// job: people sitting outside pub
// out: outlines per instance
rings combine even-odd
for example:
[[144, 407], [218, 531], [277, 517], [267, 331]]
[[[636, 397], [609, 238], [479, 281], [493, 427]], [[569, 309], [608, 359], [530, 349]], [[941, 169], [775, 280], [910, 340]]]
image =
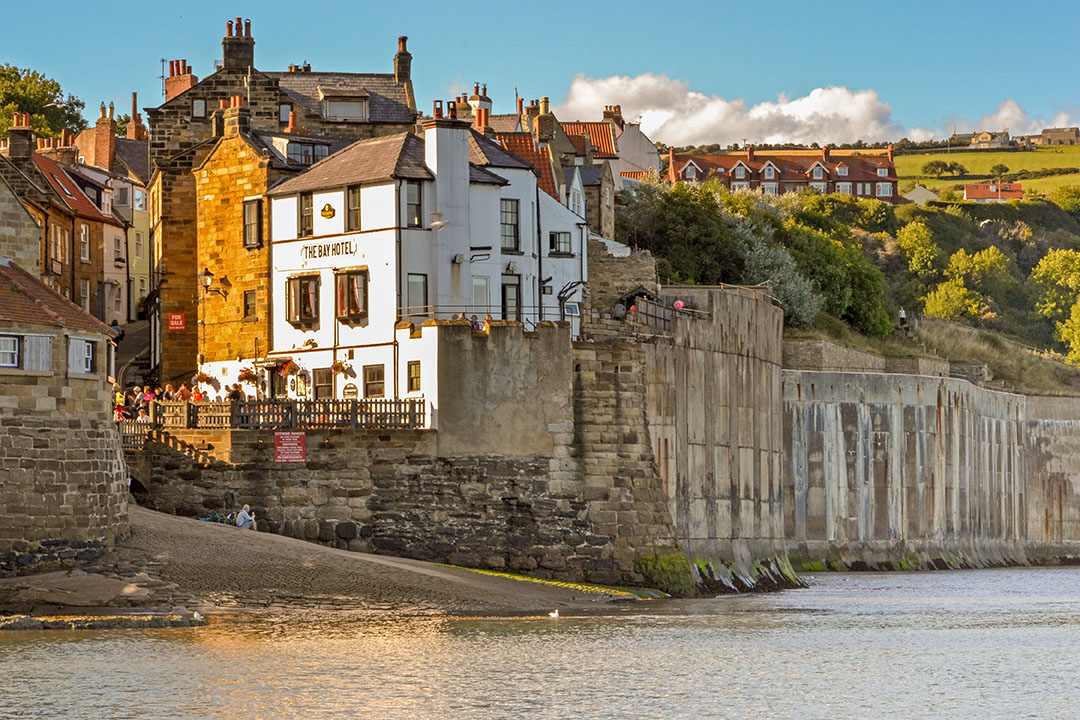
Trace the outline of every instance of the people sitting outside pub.
[[185, 383], [181, 383], [175, 395], [175, 400], [182, 402], [187, 402], [191, 400], [192, 395], [191, 391]]
[[149, 415], [147, 407], [140, 407], [138, 411], [138, 415], [136, 418], [136, 422], [143, 423], [150, 423], [151, 419]]

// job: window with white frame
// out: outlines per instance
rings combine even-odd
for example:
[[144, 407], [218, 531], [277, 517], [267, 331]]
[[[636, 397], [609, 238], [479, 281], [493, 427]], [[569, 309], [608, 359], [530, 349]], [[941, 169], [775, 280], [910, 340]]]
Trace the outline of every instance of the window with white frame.
[[848, 175], [848, 168], [845, 166], [837, 166], [836, 171], [838, 176], [845, 177]]
[[880, 177], [887, 177], [889, 173], [888, 168], [878, 168], [877, 171], [877, 175]]
[[91, 262], [90, 247], [89, 226], [86, 224], [80, 224], [80, 257], [83, 262]]
[[68, 348], [68, 372], [74, 374], [87, 374], [95, 372], [95, 359], [96, 343], [91, 340], [76, 338], [70, 338]]
[[746, 190], [750, 188], [750, 183], [747, 181], [740, 182], [736, 181], [737, 182], [732, 182], [731, 187], [733, 191], [742, 190]]
[[822, 194], [825, 194], [827, 189], [827, 184], [824, 182], [811, 182], [810, 187], [814, 190]]
[[20, 336], [0, 335], [0, 367], [9, 368], [16, 368], [20, 367]]
[[778, 183], [774, 182], [766, 182], [761, 185], [763, 194], [770, 195], [778, 195]]
[[289, 116], [293, 109], [292, 103], [281, 103], [279, 106], [279, 122], [286, 125], [289, 121]]
[[764, 179], [771, 180], [775, 178], [775, 169], [771, 166], [766, 166], [764, 169]]
[[691, 180], [695, 179], [696, 175], [696, 169], [694, 166], [690, 165], [685, 168], [684, 174], [685, 178]]
[[519, 205], [518, 199], [501, 199], [500, 205], [501, 219], [501, 247], [505, 250], [520, 251]]
[[114, 312], [118, 314], [122, 312], [122, 290], [118, 285], [114, 290], [114, 303], [113, 301]]
[[736, 179], [741, 179], [745, 178], [745, 167], [740, 166], [735, 169], [734, 174]]
[[816, 180], [823, 179], [823, 172], [822, 167], [818, 166], [813, 169], [812, 177]]
[[117, 234], [114, 238], [114, 261], [122, 261], [125, 259], [124, 254], [125, 256], [123, 245], [123, 237]]
[[549, 232], [549, 251], [554, 254], [569, 254], [572, 252], [571, 247], [571, 232]]
[[420, 182], [414, 181], [408, 181], [406, 184], [406, 223], [408, 227], [422, 227], [422, 203], [421, 186]]
[[334, 120], [361, 121], [367, 119], [367, 99], [334, 100], [328, 99], [324, 101], [326, 118]]
[[313, 198], [312, 193], [300, 193], [299, 200], [298, 231], [298, 237], [310, 237], [313, 233]]
[[488, 313], [489, 303], [489, 276], [473, 276], [472, 281], [472, 310], [477, 313], [484, 314]]
[[139, 278], [138, 282], [139, 294], [140, 299], [144, 298], [146, 294], [147, 284], [147, 278]]
[[835, 187], [836, 187], [836, 192], [842, 194], [852, 194], [852, 184], [849, 182], [838, 182]]
[[136, 231], [135, 236], [135, 255], [136, 259], [142, 259], [144, 254], [143, 243], [143, 233]]
[[892, 196], [892, 187], [891, 183], [884, 182], [886, 183], [877, 183], [877, 193], [876, 193], [878, 197], [888, 197]]
[[95, 369], [95, 343], [91, 341], [85, 340], [82, 343], [82, 363], [81, 370], [85, 373], [93, 373]]
[[80, 290], [81, 306], [84, 311], [90, 312], [90, 282], [87, 278], [80, 279]]

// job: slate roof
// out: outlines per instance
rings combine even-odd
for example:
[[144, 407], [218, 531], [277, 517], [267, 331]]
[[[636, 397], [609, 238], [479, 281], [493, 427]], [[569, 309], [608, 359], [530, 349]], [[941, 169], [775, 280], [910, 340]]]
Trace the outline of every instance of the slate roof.
[[396, 123], [413, 123], [417, 114], [410, 108], [406, 86], [396, 82], [392, 74], [375, 73], [305, 72], [264, 72], [266, 76], [277, 79], [279, 88], [309, 110], [322, 117], [322, 96], [361, 97], [365, 95], [369, 98], [368, 118], [369, 122]]
[[149, 141], [143, 140], [136, 140], [117, 137], [115, 148], [115, 155], [128, 170], [139, 180], [144, 184], [148, 183], [150, 178]]
[[523, 132], [514, 132], [510, 133], [497, 133], [496, 138], [502, 145], [506, 149], [528, 162], [539, 174], [538, 183], [542, 189], [554, 198], [559, 199], [550, 160], [545, 151], [537, 147], [531, 134]]
[[601, 183], [601, 178], [602, 166], [573, 166], [564, 169], [564, 175], [568, 184], [572, 181], [573, 173], [575, 169], [579, 172], [583, 186], [599, 186]]
[[485, 167], [495, 167], [513, 169], [526, 169], [538, 172], [532, 165], [508, 150], [498, 143], [488, 138], [474, 130], [470, 129], [468, 138], [469, 152], [469, 161], [477, 165]]
[[111, 328], [76, 305], [49, 288], [26, 270], [15, 265], [0, 262], [0, 319], [15, 322], [34, 323], [92, 332], [112, 337], [114, 333]]
[[338, 152], [314, 164], [302, 173], [279, 184], [268, 192], [267, 196], [278, 196], [347, 185], [370, 183], [395, 179], [430, 180], [434, 177], [425, 163], [424, 142], [422, 138], [412, 133], [401, 133], [392, 135], [358, 141]]
[[520, 117], [514, 112], [509, 114], [497, 114], [489, 115], [488, 121], [488, 125], [498, 133], [509, 133], [521, 131], [520, 122]]
[[568, 136], [588, 135], [590, 141], [595, 149], [594, 156], [599, 159], [613, 159], [618, 157], [617, 146], [614, 133], [614, 125], [606, 121], [598, 122], [561, 122], [562, 127]]
[[469, 164], [470, 172], [470, 183], [475, 184], [487, 184], [503, 186], [510, 184], [506, 179], [484, 168], [472, 163]]

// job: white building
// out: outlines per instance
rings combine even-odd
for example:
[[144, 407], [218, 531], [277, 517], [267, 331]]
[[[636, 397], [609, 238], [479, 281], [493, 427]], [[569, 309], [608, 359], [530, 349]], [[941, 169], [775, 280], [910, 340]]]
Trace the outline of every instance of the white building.
[[[270, 190], [272, 345], [267, 360], [281, 367], [294, 362], [300, 370], [292, 376], [272, 369], [271, 395], [303, 399], [424, 397], [430, 404], [432, 425], [438, 410], [437, 367], [439, 322], [463, 313], [483, 326], [485, 318], [523, 322], [527, 331], [543, 321], [569, 321], [575, 336], [579, 325], [578, 305], [587, 273], [585, 221], [538, 187], [534, 168], [458, 119], [441, 117], [441, 103], [436, 103], [435, 117], [425, 122], [423, 136], [407, 133], [357, 142]], [[208, 363], [203, 369], [218, 376], [236, 377], [239, 368], [209, 367], [231, 363]]]

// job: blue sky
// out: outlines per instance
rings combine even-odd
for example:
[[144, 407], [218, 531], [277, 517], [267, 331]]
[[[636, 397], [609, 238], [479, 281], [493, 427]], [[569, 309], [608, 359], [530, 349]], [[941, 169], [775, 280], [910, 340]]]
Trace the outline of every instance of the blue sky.
[[91, 112], [104, 99], [126, 111], [133, 89], [139, 92], [141, 107], [160, 103], [160, 60], [186, 58], [201, 78], [212, 71], [227, 19], [238, 15], [253, 20], [257, 67], [275, 71], [306, 60], [316, 69], [389, 72], [398, 34], [409, 35], [417, 102], [427, 112], [432, 100], [486, 81], [498, 112], [512, 109], [515, 85], [526, 99], [548, 94], [565, 120], [598, 115], [602, 104], [621, 103], [627, 115], [641, 117], [647, 131], [670, 142], [792, 139], [825, 141], [939, 133], [954, 126], [1008, 125], [1014, 134], [1048, 122], [1071, 122], [1080, 117], [1080, 88], [1070, 79], [1077, 64], [1076, 32], [1080, 3], [1012, 2], [726, 2], [546, 2], [458, 3], [256, 2], [76, 3], [62, 0], [45, 9], [33, 3], [4, 2], [5, 26], [26, 32], [6, 32], [0, 61], [42, 70], [85, 101]]

